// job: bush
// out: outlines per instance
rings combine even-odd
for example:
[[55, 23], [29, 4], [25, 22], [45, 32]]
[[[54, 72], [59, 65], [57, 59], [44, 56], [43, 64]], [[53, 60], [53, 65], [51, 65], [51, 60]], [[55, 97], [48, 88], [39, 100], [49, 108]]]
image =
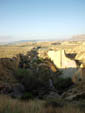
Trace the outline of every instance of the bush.
[[20, 79], [20, 80], [24, 78], [24, 77], [29, 75], [32, 76], [33, 74], [34, 73], [30, 70], [26, 69], [18, 68], [16, 72], [16, 78]]
[[25, 69], [18, 69], [16, 73], [16, 76], [20, 83], [21, 82], [25, 87], [26, 91], [32, 91], [36, 89], [36, 90], [41, 87], [43, 86], [43, 82], [42, 82], [35, 76], [31, 70]]
[[58, 78], [55, 80], [54, 81], [55, 88], [60, 92], [58, 93], [62, 93], [66, 90], [68, 90], [68, 89], [73, 83], [72, 84], [72, 79], [70, 78]]

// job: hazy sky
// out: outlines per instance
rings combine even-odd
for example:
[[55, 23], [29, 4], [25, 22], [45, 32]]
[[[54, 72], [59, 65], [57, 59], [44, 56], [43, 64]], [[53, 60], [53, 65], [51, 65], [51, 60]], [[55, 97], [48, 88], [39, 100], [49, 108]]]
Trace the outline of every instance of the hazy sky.
[[0, 0], [0, 41], [4, 41], [21, 40], [28, 40], [35, 39], [33, 40], [40, 39], [55, 39], [66, 38], [73, 35], [80, 34], [85, 34], [85, 0]]

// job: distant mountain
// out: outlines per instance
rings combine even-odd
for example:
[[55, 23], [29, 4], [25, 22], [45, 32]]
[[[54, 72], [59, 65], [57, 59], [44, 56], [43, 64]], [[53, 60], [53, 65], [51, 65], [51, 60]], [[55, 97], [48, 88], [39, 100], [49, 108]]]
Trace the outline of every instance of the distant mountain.
[[14, 41], [7, 44], [17, 44], [25, 42], [30, 42], [32, 40], [21, 40], [17, 41]]
[[47, 40], [44, 39], [40, 40], [22, 40], [9, 42], [4, 42], [6, 43], [2, 42], [1, 41], [0, 45], [13, 45], [22, 43], [27, 42], [32, 42], [45, 41], [54, 41], [52, 40]]
[[74, 41], [85, 41], [85, 34], [81, 35], [76, 35], [74, 36], [69, 40]]
[[[19, 40], [19, 41], [13, 41], [13, 42], [8, 43], [8, 46], [9, 44], [20, 44], [20, 43], [24, 43], [24, 42], [38, 42], [38, 41], [42, 41], [42, 40]], [[44, 40], [43, 41], [44, 41]]]
[[0, 45], [13, 45], [22, 43], [27, 42], [36, 42], [40, 40], [20, 40], [18, 41], [6, 42], [0, 42]]

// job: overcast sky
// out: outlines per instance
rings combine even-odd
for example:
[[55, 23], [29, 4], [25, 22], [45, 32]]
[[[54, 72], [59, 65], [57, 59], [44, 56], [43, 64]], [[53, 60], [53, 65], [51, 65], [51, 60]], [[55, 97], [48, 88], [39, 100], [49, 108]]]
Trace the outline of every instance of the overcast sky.
[[3, 41], [1, 42], [16, 40], [27, 40], [48, 39], [61, 39], [69, 37], [73, 35], [81, 34], [85, 34], [85, 0], [0, 0], [0, 42]]

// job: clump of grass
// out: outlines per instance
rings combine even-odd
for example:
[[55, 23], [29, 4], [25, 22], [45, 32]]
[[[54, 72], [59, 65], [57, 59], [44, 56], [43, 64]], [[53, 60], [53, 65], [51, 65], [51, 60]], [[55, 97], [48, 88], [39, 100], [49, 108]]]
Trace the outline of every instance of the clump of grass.
[[23, 101], [15, 99], [13, 99], [7, 96], [0, 96], [0, 113], [85, 113], [85, 112], [81, 111], [80, 110], [77, 105], [76, 107], [74, 104], [70, 104], [70, 103], [68, 104], [63, 105], [65, 106], [59, 107], [54, 107], [50, 105], [46, 107], [45, 106], [46, 101], [40, 100], [34, 99], [36, 100]]
[[0, 96], [0, 113], [43, 113], [45, 112], [40, 112], [44, 109], [43, 108], [44, 101], [36, 100], [23, 101], [10, 98], [7, 96]]

